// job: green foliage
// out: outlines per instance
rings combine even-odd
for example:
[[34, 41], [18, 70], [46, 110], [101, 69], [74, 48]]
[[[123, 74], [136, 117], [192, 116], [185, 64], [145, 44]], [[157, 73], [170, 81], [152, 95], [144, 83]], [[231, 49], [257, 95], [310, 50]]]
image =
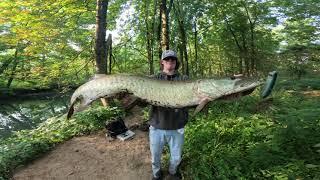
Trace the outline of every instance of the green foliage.
[[[93, 39], [92, 34], [94, 29], [87, 27], [95, 23], [95, 2], [80, 2], [72, 0], [45, 1], [33, 0], [22, 1], [18, 0], [11, 1], [5, 0], [0, 2], [0, 22], [1, 36], [0, 43], [6, 49], [1, 49], [0, 56], [0, 69], [3, 68], [0, 72], [0, 83], [7, 81], [9, 77], [14, 77], [14, 82], [13, 87], [19, 87], [21, 83], [26, 82], [34, 87], [67, 86], [67, 85], [77, 83], [93, 72], [93, 65], [88, 62], [92, 61], [92, 53], [91, 49]], [[9, 63], [5, 68], [1, 64], [7, 60], [9, 56]]]
[[[256, 69], [260, 71], [269, 71], [279, 65], [300, 77], [311, 68], [300, 62], [305, 58], [314, 62], [312, 69], [319, 69], [319, 50], [311, 47], [318, 45], [317, 27], [319, 20], [318, 1], [313, 0], [285, 1], [242, 1], [220, 0], [204, 2], [187, 0], [184, 1], [174, 1], [169, 15], [170, 45], [172, 49], [179, 50], [181, 39], [178, 23], [182, 20], [186, 35], [188, 51], [188, 61], [191, 73], [190, 77], [202, 77], [216, 75], [229, 75], [235, 73], [239, 73], [240, 69], [247, 68]], [[95, 1], [57, 0], [42, 1], [38, 0], [2, 0], [0, 4], [0, 86], [6, 86], [9, 78], [13, 78], [12, 87], [29, 87], [52, 88], [73, 85], [88, 79], [94, 72], [94, 48]], [[115, 0], [109, 2], [107, 17], [107, 30], [116, 30], [118, 38], [114, 38], [113, 52], [112, 72], [120, 72], [145, 74], [149, 72], [149, 60], [147, 54], [147, 37], [151, 37], [151, 58], [156, 71], [158, 67], [159, 53], [158, 47], [160, 34], [159, 19], [159, 2], [154, 0], [134, 1]], [[279, 63], [276, 58], [276, 51], [286, 52], [286, 57], [279, 57]], [[292, 48], [301, 46], [305, 47], [303, 52], [292, 51]]]
[[[288, 90], [288, 84], [280, 83], [277, 87], [278, 92], [274, 94], [273, 100], [263, 108], [266, 112], [259, 108], [259, 101], [257, 97], [249, 97], [243, 98], [239, 101], [224, 103], [220, 102], [212, 104], [209, 109], [208, 115], [200, 115], [193, 119], [186, 127], [186, 138], [182, 168], [185, 179], [277, 179], [320, 179], [319, 149], [313, 146], [319, 143], [320, 135], [320, 115], [319, 96], [313, 97], [306, 96], [301, 93], [292, 93]], [[319, 84], [319, 79], [309, 79], [304, 81]], [[311, 88], [293, 87], [301, 90], [308, 90]]]
[[279, 89], [277, 86], [277, 90], [282, 90], [280, 89], [288, 90], [292, 90], [298, 92], [298, 93], [303, 91], [312, 90], [320, 90], [320, 86], [319, 81], [317, 78], [318, 77], [310, 78], [305, 78], [298, 80], [287, 77], [288, 78], [283, 78], [279, 79], [278, 83]]
[[122, 111], [116, 108], [109, 108], [100, 107], [96, 108], [93, 108], [78, 114], [73, 119], [66, 120], [66, 116], [64, 115], [60, 117], [54, 117], [49, 119], [43, 123], [37, 128], [32, 130], [24, 130], [16, 132], [13, 136], [7, 139], [0, 141], [0, 179], [8, 179], [15, 168], [37, 158], [54, 147], [59, 143], [67, 140], [75, 136], [88, 134], [94, 131], [101, 130], [104, 126], [105, 122], [116, 116], [120, 115]]

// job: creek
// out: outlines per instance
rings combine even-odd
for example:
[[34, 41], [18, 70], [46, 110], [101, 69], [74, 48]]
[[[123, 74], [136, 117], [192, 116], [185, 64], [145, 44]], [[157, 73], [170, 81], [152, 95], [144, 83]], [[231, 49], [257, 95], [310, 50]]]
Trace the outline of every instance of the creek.
[[35, 96], [26, 98], [16, 98], [0, 99], [0, 139], [4, 139], [8, 137], [15, 131], [23, 130], [28, 129], [33, 129], [37, 127], [41, 122], [43, 122], [49, 118], [55, 116], [60, 116], [66, 113], [68, 108], [71, 94], [69, 93], [63, 94], [56, 94]]

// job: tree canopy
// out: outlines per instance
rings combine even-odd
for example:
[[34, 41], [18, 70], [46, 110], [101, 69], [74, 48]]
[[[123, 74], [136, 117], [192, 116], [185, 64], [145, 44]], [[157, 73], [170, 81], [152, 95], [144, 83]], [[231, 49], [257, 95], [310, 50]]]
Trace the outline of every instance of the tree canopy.
[[[282, 68], [299, 76], [308, 71], [317, 70], [319, 66], [319, 46], [320, 42], [319, 33], [320, 14], [317, 8], [320, 4], [315, 0], [282, 1], [274, 0], [207, 0], [203, 1], [177, 0], [145, 0], [141, 1], [111, 0], [108, 5], [107, 13], [106, 36], [113, 32], [112, 58], [109, 65], [111, 73], [123, 73], [152, 74], [158, 70], [160, 54], [163, 48], [162, 41], [168, 41], [168, 47], [177, 51], [182, 65], [181, 72], [192, 77], [217, 76], [224, 76], [239, 73], [253, 75], [266, 72], [272, 69]], [[58, 0], [2, 0], [0, 4], [0, 81], [1, 87], [61, 87], [87, 80], [95, 71], [95, 29], [96, 1]], [[166, 14], [166, 25], [163, 20], [163, 14]]]

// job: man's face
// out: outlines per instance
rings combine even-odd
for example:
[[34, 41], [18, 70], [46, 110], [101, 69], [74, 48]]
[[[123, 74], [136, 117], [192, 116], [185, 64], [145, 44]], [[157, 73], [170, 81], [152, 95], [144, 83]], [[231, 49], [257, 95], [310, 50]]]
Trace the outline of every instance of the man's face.
[[174, 71], [176, 66], [176, 59], [174, 58], [169, 57], [163, 60], [161, 60], [161, 62], [163, 66], [163, 71]]

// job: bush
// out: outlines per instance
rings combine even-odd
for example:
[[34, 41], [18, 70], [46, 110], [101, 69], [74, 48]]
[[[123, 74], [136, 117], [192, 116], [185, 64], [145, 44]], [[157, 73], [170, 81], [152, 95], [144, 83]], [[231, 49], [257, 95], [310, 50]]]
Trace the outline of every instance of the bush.
[[[237, 101], [229, 102], [214, 102], [209, 108], [208, 115], [200, 114], [189, 122], [186, 127], [186, 137], [184, 151], [183, 162], [181, 168], [183, 173], [184, 179], [197, 179], [201, 180], [224, 179], [320, 179], [320, 163], [319, 148], [315, 148], [315, 145], [320, 143], [320, 108], [319, 103], [320, 97], [308, 97], [303, 95], [303, 93], [292, 93], [287, 91], [289, 87], [302, 89], [303, 83], [297, 83], [298, 87], [293, 84], [280, 84], [277, 85], [277, 91], [273, 93], [273, 99], [263, 111], [256, 108], [260, 103], [257, 95], [245, 97]], [[318, 88], [317, 84], [320, 84], [319, 79], [305, 79], [304, 82], [308, 82], [314, 88]]]

